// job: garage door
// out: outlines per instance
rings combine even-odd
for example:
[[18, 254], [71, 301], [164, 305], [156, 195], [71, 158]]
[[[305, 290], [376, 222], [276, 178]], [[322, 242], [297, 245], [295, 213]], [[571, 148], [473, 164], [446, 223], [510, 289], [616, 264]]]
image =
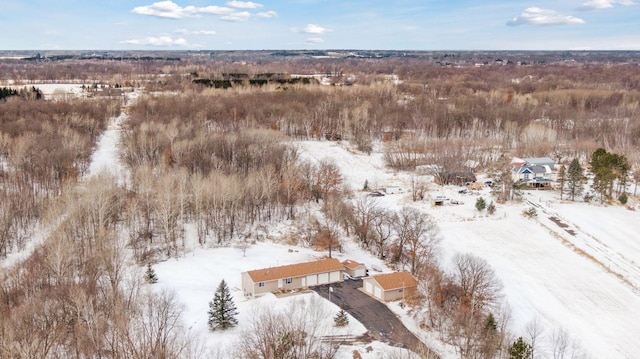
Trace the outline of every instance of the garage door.
[[371, 294], [373, 294], [373, 287], [371, 283], [369, 282], [365, 282], [365, 291]]
[[321, 273], [319, 274], [318, 275], [318, 284], [325, 284], [329, 282], [329, 274], [327, 273]]
[[340, 277], [340, 273], [342, 273], [337, 271], [335, 272], [331, 272], [330, 275], [330, 281], [333, 282], [337, 282], [341, 280]]
[[375, 287], [374, 290], [374, 296], [379, 299], [382, 299], [382, 292], [381, 288], [377, 287]]
[[310, 275], [306, 277], [307, 286], [313, 286], [317, 284], [317, 276], [315, 275]]

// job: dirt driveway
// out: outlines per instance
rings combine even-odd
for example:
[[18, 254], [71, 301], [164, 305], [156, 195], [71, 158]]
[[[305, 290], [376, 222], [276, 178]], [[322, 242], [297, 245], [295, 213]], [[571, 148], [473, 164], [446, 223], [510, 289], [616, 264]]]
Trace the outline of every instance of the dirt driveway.
[[438, 356], [419, 340], [408, 330], [391, 310], [387, 306], [371, 297], [358, 289], [362, 287], [362, 280], [348, 280], [343, 282], [330, 284], [334, 291], [329, 293], [329, 285], [316, 286], [311, 288], [325, 298], [342, 308], [363, 324], [373, 338], [388, 343], [392, 345], [406, 348], [416, 353], [423, 353], [422, 358], [438, 358]]

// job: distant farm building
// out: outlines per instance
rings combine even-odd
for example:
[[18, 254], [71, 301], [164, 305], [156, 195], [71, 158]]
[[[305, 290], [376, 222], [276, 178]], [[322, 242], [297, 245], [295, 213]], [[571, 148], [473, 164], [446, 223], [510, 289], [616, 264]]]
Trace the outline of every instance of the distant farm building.
[[242, 273], [242, 289], [245, 296], [254, 297], [269, 293], [283, 292], [302, 289], [317, 285], [339, 282], [343, 280], [342, 275], [344, 268], [343, 264], [338, 260], [334, 258], [315, 261], [262, 269], [254, 270]]
[[451, 184], [461, 186], [465, 185], [466, 183], [475, 182], [476, 178], [475, 174], [469, 171], [463, 171], [459, 172], [453, 172], [445, 173], [435, 176], [434, 181], [438, 184], [443, 185], [447, 185]]

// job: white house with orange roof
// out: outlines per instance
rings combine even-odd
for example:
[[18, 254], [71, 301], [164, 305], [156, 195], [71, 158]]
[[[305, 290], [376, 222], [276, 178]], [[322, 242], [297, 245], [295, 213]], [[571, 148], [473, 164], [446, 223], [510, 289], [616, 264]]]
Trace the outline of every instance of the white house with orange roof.
[[363, 286], [364, 292], [372, 296], [377, 299], [384, 301], [391, 301], [412, 296], [417, 292], [418, 281], [407, 271], [400, 272], [388, 273], [363, 278]]
[[332, 258], [309, 262], [255, 270], [242, 273], [242, 289], [245, 296], [254, 297], [269, 293], [283, 292], [307, 288], [311, 286], [339, 282], [343, 281], [342, 274], [344, 267], [338, 259]]

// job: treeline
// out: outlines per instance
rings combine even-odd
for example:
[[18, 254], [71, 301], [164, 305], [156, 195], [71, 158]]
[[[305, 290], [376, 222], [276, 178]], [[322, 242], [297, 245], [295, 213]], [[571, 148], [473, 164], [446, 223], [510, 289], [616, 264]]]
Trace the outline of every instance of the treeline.
[[[166, 78], [163, 86], [172, 89], [182, 88], [187, 95], [174, 100], [156, 99], [152, 102], [155, 109], [145, 108], [148, 116], [164, 111], [158, 116], [175, 116], [179, 112], [192, 119], [210, 121], [223, 128], [238, 126], [275, 129], [295, 139], [313, 139], [348, 140], [364, 151], [370, 151], [372, 140], [391, 141], [408, 137], [417, 137], [424, 140], [459, 140], [488, 149], [499, 147], [503, 151], [534, 156], [575, 157], [587, 158], [598, 146], [631, 156], [640, 144], [640, 122], [638, 109], [640, 94], [634, 83], [633, 67], [615, 66], [616, 71], [598, 67], [580, 70], [573, 67], [481, 68], [439, 68], [419, 66], [410, 71], [400, 64], [388, 70], [398, 72], [402, 83], [396, 85], [382, 74], [361, 74], [358, 67], [353, 68], [353, 86], [290, 86], [283, 92], [275, 84], [253, 89], [244, 88], [222, 94], [214, 89], [202, 89], [176, 75]], [[324, 66], [345, 74], [352, 69]], [[163, 87], [156, 83], [151, 87], [157, 91]], [[338, 84], [347, 78], [341, 79], [331, 79]]]
[[26, 88], [17, 89], [5, 87], [0, 88], [0, 100], [3, 100], [9, 97], [16, 96], [27, 99], [34, 99], [38, 100], [43, 99], [43, 95], [40, 89], [32, 86], [31, 88]]

